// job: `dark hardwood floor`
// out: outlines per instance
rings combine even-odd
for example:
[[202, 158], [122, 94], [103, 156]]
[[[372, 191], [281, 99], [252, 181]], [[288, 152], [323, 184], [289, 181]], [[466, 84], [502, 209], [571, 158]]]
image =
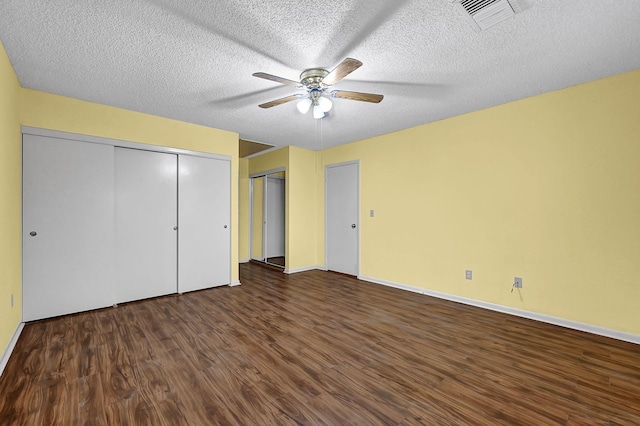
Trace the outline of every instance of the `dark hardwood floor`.
[[640, 346], [363, 282], [347, 276], [317, 271], [289, 275], [256, 265], [241, 265], [241, 287], [226, 287], [132, 303], [107, 309], [26, 324], [0, 383], [0, 423], [15, 425], [143, 424], [242, 425], [299, 424], [411, 425], [415, 424], [640, 425]]

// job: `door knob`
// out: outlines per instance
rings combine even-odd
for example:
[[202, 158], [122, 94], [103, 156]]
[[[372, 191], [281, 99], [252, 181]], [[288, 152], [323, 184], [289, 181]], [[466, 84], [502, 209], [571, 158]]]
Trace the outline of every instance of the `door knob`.
[[37, 235], [37, 232], [36, 231], [32, 231], [28, 234], [33, 237]]
[[224, 225], [225, 230], [228, 226], [226, 225]]
[[178, 226], [174, 226], [173, 229], [174, 231], [178, 229]]
[[356, 224], [352, 224], [351, 227], [353, 229], [357, 228], [356, 227]]

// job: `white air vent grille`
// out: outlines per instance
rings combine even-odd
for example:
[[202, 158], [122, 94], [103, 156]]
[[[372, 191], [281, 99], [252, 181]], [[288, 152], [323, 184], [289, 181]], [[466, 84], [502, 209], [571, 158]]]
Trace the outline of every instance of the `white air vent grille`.
[[462, 0], [460, 3], [469, 14], [472, 15], [484, 8], [500, 0]]
[[464, 14], [475, 29], [479, 31], [490, 27], [511, 17], [516, 13], [522, 11], [516, 0], [458, 0], [454, 2]]

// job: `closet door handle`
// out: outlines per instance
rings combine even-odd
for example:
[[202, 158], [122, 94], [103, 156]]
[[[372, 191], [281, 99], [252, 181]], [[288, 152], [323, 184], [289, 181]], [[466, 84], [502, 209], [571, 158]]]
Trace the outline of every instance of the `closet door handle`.
[[174, 226], [173, 229], [175, 232], [178, 228], [178, 226]]
[[37, 232], [36, 231], [32, 231], [28, 234], [33, 237], [37, 235]]
[[228, 226], [226, 225], [224, 225], [225, 230]]
[[357, 228], [356, 227], [356, 224], [352, 224], [351, 227], [353, 229]]

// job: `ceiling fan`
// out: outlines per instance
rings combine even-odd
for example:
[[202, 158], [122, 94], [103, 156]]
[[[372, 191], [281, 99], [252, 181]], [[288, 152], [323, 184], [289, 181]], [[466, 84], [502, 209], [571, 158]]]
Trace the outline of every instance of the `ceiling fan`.
[[362, 62], [352, 58], [346, 58], [330, 72], [321, 68], [312, 68], [304, 70], [300, 75], [300, 81], [295, 81], [261, 72], [254, 73], [253, 76], [306, 90], [305, 94], [296, 94], [258, 105], [262, 108], [269, 108], [296, 100], [300, 100], [297, 105], [298, 110], [304, 114], [313, 106], [313, 116], [317, 119], [323, 118], [332, 107], [332, 103], [329, 98], [339, 98], [374, 103], [378, 103], [383, 99], [383, 95], [339, 90], [330, 90], [331, 86], [341, 80], [361, 66]]

